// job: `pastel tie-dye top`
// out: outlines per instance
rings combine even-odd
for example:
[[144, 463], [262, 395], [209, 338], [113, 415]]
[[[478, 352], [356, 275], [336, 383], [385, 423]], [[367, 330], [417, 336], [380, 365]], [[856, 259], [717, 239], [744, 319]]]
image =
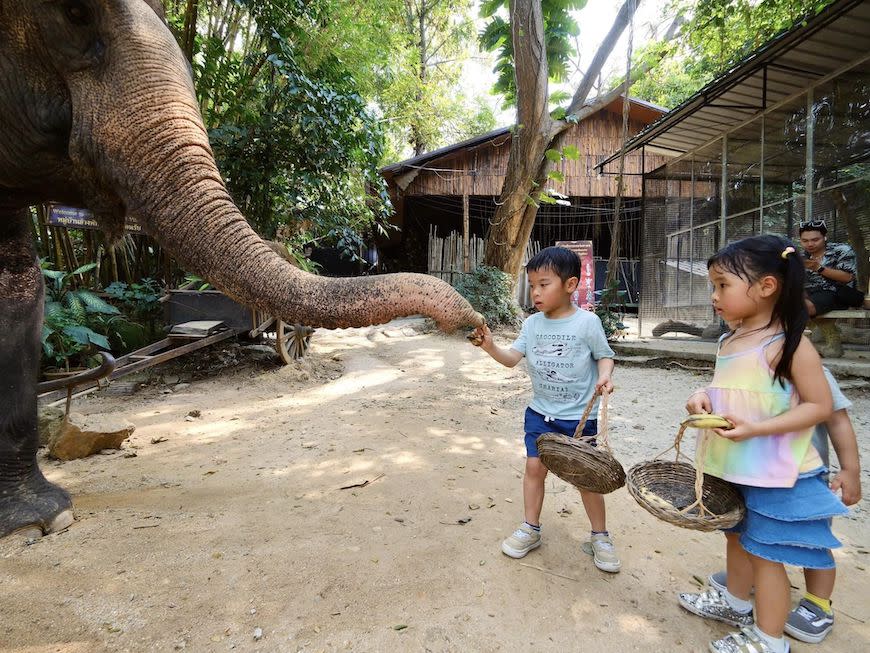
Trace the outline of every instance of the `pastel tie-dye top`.
[[[811, 443], [814, 428], [810, 427], [802, 431], [759, 436], [736, 442], [720, 436], [710, 429], [699, 433], [698, 445], [702, 436], [709, 438], [703, 464], [705, 472], [732, 482], [757, 487], [793, 487], [799, 473], [813, 470], [822, 466], [822, 461]], [[713, 380], [707, 391], [711, 400], [713, 413], [738, 416], [750, 422], [757, 422], [782, 414], [797, 405], [799, 401], [796, 390], [791, 383], [786, 381], [784, 386], [774, 379], [774, 374], [768, 363], [765, 352], [767, 346], [784, 336], [778, 334], [759, 347], [728, 355], [717, 354]]]

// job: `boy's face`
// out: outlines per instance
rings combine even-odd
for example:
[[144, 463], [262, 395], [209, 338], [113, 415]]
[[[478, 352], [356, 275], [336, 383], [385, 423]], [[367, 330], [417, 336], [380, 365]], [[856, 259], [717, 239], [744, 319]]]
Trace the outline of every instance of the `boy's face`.
[[531, 297], [536, 308], [548, 316], [565, 311], [571, 307], [571, 295], [576, 288], [579, 281], [577, 277], [572, 277], [564, 282], [555, 271], [549, 268], [543, 268], [535, 271], [528, 271], [528, 279], [530, 287]]

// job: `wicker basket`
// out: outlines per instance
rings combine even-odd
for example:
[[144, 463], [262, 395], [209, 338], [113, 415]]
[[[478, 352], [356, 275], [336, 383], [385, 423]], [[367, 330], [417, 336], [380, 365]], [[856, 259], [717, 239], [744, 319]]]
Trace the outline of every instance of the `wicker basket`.
[[[730, 528], [737, 525], [744, 517], [745, 508], [742, 497], [736, 488], [729, 482], [703, 473], [700, 465], [696, 468], [688, 462], [680, 461], [680, 442], [688, 425], [685, 421], [681, 426], [673, 446], [658, 456], [661, 456], [672, 448], [676, 450], [676, 461], [669, 461], [657, 459], [635, 465], [629, 471], [627, 477], [627, 489], [634, 499], [645, 509], [658, 518], [680, 527], [707, 532]], [[703, 461], [707, 443], [711, 436], [705, 433], [701, 438], [698, 460]]]
[[[582, 431], [594, 404], [600, 393], [596, 393], [589, 401], [573, 437], [555, 433], [545, 433], [538, 437], [537, 444], [541, 461], [547, 468], [563, 480], [582, 490], [603, 494], [609, 493], [625, 485], [626, 476], [623, 467], [613, 456], [607, 438], [607, 407], [608, 393], [601, 396], [601, 412], [599, 434], [595, 436], [583, 436]], [[598, 447], [594, 446], [589, 442], [593, 439], [597, 439]]]

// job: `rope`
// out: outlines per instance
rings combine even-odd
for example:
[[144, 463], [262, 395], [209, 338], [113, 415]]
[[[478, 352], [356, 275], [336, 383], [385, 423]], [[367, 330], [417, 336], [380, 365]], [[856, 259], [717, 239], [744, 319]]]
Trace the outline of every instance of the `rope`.
[[696, 499], [695, 503], [684, 510], [684, 513], [696, 505], [699, 507], [699, 515], [711, 514], [703, 503], [703, 469], [704, 461], [709, 442], [712, 438], [708, 436], [708, 432], [705, 428], [702, 432], [699, 438], [698, 448], [695, 469], [696, 474], [695, 483], [695, 489]]

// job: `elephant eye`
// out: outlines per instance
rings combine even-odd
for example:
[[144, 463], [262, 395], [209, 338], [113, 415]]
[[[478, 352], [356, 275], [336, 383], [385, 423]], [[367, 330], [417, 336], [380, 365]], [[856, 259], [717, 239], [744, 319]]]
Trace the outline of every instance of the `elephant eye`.
[[91, 19], [91, 13], [87, 6], [81, 2], [76, 0], [69, 0], [64, 3], [64, 11], [68, 20], [73, 24], [78, 25], [83, 25], [89, 23]]

